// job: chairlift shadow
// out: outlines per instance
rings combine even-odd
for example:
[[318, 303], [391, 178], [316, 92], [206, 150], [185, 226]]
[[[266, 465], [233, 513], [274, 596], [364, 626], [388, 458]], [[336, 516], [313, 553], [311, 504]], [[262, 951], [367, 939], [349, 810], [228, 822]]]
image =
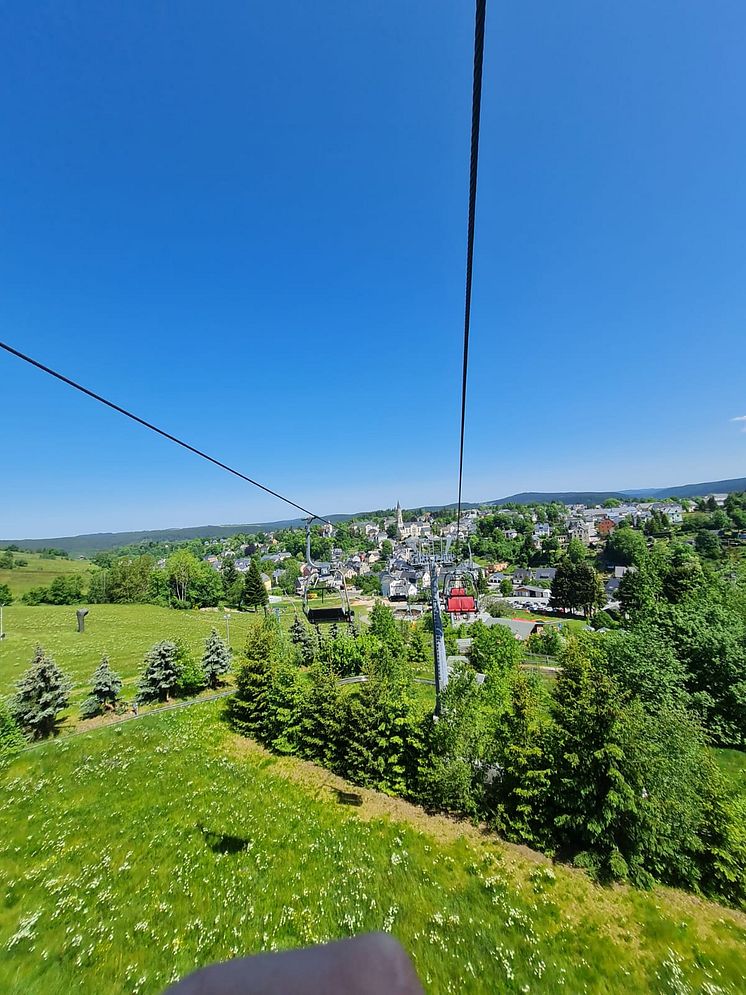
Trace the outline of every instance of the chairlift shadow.
[[361, 794], [354, 792], [345, 791], [337, 788], [332, 788], [337, 797], [338, 804], [359, 807], [363, 805], [363, 798]]
[[235, 854], [245, 850], [249, 847], [250, 840], [247, 838], [226, 834], [210, 830], [203, 826], [197, 824], [197, 829], [200, 831], [208, 846], [214, 853], [227, 854]]

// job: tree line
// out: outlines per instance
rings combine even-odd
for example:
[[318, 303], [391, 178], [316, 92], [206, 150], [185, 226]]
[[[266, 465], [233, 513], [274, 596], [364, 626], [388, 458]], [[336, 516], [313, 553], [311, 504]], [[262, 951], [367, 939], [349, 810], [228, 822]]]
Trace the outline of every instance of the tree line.
[[[380, 605], [363, 634], [341, 633], [319, 645], [314, 633], [301, 634], [302, 619], [288, 637], [271, 617], [259, 619], [251, 628], [235, 677], [237, 690], [228, 707], [233, 728], [279, 752], [311, 759], [357, 784], [400, 795], [433, 810], [452, 812], [482, 820], [502, 835], [588, 869], [601, 880], [620, 879], [647, 886], [655, 880], [684, 887], [742, 905], [746, 904], [746, 841], [743, 837], [744, 803], [723, 780], [708, 747], [708, 731], [674, 655], [643, 632], [588, 633], [566, 639], [559, 651], [560, 672], [551, 690], [541, 679], [518, 669], [522, 650], [502, 626], [476, 631], [471, 666], [456, 667], [444, 694], [437, 722], [412, 683], [412, 654], [406, 633]], [[350, 665], [368, 677], [366, 683], [340, 686], [339, 679]], [[486, 677], [478, 684], [475, 666]]]
[[[87, 581], [81, 574], [58, 576], [48, 585], [31, 589], [22, 596], [23, 603], [29, 605], [49, 604], [53, 605], [91, 603], [150, 603], [176, 608], [213, 607], [222, 604], [232, 607], [257, 609], [267, 606], [268, 597], [257, 557], [252, 558], [248, 571], [238, 572], [233, 558], [225, 558], [219, 572], [185, 548], [175, 551], [160, 568], [150, 555], [112, 559], [109, 565], [89, 574]], [[291, 576], [293, 584], [298, 571]]]

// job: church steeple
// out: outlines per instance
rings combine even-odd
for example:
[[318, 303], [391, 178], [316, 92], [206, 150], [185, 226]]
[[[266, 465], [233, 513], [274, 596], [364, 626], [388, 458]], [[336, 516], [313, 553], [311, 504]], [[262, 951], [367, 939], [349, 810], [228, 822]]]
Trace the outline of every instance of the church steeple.
[[400, 536], [403, 527], [403, 518], [400, 503], [401, 502], [397, 501], [396, 510], [396, 521], [397, 531]]

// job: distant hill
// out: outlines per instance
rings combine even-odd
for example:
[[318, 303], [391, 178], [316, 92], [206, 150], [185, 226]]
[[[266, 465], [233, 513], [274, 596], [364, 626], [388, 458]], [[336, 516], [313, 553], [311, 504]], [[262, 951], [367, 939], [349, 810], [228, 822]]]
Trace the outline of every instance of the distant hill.
[[[141, 542], [182, 542], [195, 538], [219, 538], [228, 537], [241, 533], [250, 534], [302, 526], [306, 523], [304, 519], [294, 519], [262, 523], [227, 525], [213, 525], [155, 530], [101, 533], [39, 539], [16, 539], [0, 540], [0, 547], [14, 543], [24, 549], [33, 551], [49, 547], [64, 549], [73, 557], [80, 556], [90, 556], [98, 552]], [[328, 520], [333, 522], [349, 520], [353, 515], [328, 515]]]
[[661, 498], [674, 496], [679, 497], [700, 497], [714, 493], [746, 492], [746, 477], [693, 484], [689, 484], [652, 490], [624, 491], [624, 496], [637, 495], [644, 497], [652, 497]]
[[523, 492], [489, 502], [490, 505], [499, 506], [510, 504], [533, 504], [555, 502], [567, 504], [586, 504], [591, 505], [600, 503], [610, 498], [615, 498], [621, 500], [628, 500], [629, 496], [623, 492], [611, 491], [603, 491], [601, 492]]
[[682, 485], [663, 488], [644, 488], [616, 491], [584, 492], [523, 492], [488, 502], [492, 505], [545, 503], [553, 501], [568, 504], [598, 504], [610, 498], [614, 498], [625, 501], [635, 498], [651, 498], [662, 499], [668, 497], [694, 498], [714, 493], [725, 493], [746, 491], [746, 477]]
[[[298, 518], [271, 522], [230, 525], [212, 525], [182, 528], [89, 534], [38, 539], [0, 539], [0, 547], [14, 543], [28, 550], [37, 550], [48, 547], [65, 549], [71, 556], [90, 556], [98, 552], [145, 541], [178, 543], [195, 538], [226, 538], [239, 533], [253, 533], [302, 526], [305, 520]], [[746, 491], [746, 477], [693, 484], [687, 484], [668, 488], [589, 492], [523, 492], [483, 503], [463, 502], [461, 508], [468, 509], [491, 505], [547, 503], [554, 501], [567, 504], [598, 504], [609, 498], [628, 500], [635, 498], [697, 497], [715, 493]], [[348, 521], [352, 518], [361, 518], [377, 513], [368, 511], [351, 514], [338, 514], [326, 516], [329, 521], [336, 522]], [[448, 505], [423, 506], [423, 510], [432, 511], [455, 508], [455, 503]]]

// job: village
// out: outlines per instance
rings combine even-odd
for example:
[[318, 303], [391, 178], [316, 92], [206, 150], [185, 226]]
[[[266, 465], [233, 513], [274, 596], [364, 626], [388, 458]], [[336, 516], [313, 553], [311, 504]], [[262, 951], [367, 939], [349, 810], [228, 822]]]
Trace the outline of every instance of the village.
[[[601, 505], [580, 504], [503, 508], [491, 505], [463, 510], [459, 527], [455, 512], [404, 512], [398, 502], [393, 513], [336, 524], [324, 522], [307, 527], [327, 553], [322, 559], [310, 556], [310, 543], [299, 553], [301, 530], [263, 535], [261, 543], [248, 542], [235, 549], [233, 539], [222, 540], [223, 550], [203, 557], [218, 572], [231, 557], [238, 573], [249, 571], [253, 557], [259, 559], [262, 581], [269, 595], [278, 595], [291, 567], [296, 573], [291, 593], [308, 603], [335, 590], [360, 603], [382, 598], [398, 618], [416, 619], [428, 610], [432, 580], [437, 582], [452, 622], [459, 625], [479, 620], [488, 625], [507, 625], [518, 639], [525, 640], [536, 630], [536, 620], [502, 617], [488, 609], [495, 600], [519, 613], [553, 615], [552, 586], [558, 566], [570, 543], [582, 544], [587, 558], [599, 568], [605, 599], [604, 610], [618, 610], [617, 591], [624, 575], [632, 566], [603, 560], [603, 552], [612, 533], [622, 525], [641, 532], [657, 522], [678, 531], [692, 502], [608, 500]], [[485, 555], [484, 532], [520, 550], [516, 558], [496, 558]], [[446, 585], [453, 577], [466, 578], [473, 600], [448, 603]], [[727, 495], [710, 495], [710, 507], [722, 507]], [[343, 532], [344, 544], [334, 541]]]

